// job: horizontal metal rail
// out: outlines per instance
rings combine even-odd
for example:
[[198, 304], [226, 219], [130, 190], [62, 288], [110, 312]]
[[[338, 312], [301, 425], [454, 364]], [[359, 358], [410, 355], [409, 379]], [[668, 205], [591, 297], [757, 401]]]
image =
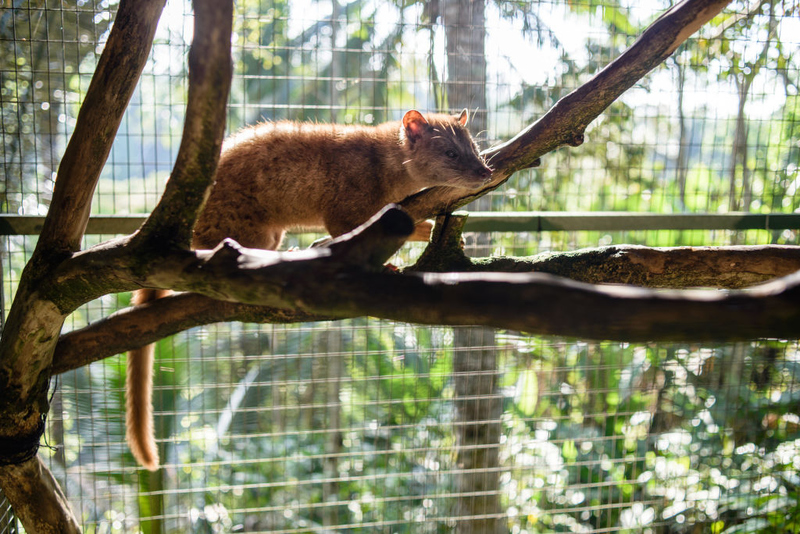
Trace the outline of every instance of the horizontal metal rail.
[[[757, 214], [740, 212], [719, 214], [713, 213], [691, 214], [659, 214], [632, 212], [470, 212], [464, 230], [470, 232], [535, 232], [558, 231], [630, 231], [653, 230], [773, 230], [800, 229], [800, 213]], [[86, 234], [129, 234], [136, 230], [145, 220], [145, 215], [113, 215], [109, 216], [92, 216], [88, 223]], [[44, 216], [6, 215], [0, 215], [0, 235], [39, 235], [44, 221]]]
[[586, 231], [686, 230], [780, 230], [800, 228], [800, 213], [759, 214], [742, 212], [725, 213], [675, 214], [663, 214], [632, 212], [476, 212], [469, 215], [464, 231], [499, 232]]

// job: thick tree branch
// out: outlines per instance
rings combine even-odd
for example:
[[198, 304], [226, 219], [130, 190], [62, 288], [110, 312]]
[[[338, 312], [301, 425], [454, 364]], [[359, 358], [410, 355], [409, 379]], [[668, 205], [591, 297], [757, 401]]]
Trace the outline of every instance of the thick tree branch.
[[230, 48], [232, 27], [232, 2], [228, 1], [194, 2], [195, 20], [194, 38], [189, 55], [189, 91], [185, 122], [178, 154], [170, 179], [158, 204], [144, 224], [136, 238], [146, 241], [152, 239], [161, 243], [157, 248], [170, 244], [189, 248], [194, 223], [205, 201], [215, 173], [225, 128], [226, 108], [232, 73]]
[[731, 340], [761, 337], [800, 337], [800, 272], [754, 288], [723, 293], [712, 291], [660, 291], [618, 286], [595, 286], [537, 273], [424, 273], [408, 275], [369, 272], [356, 267], [343, 267], [318, 259], [274, 263], [249, 250], [227, 246], [219, 248], [206, 263], [164, 280], [174, 287], [189, 290], [197, 288], [212, 297], [252, 304], [300, 310], [338, 318], [364, 315], [424, 324], [485, 325], [551, 335], [567, 335], [592, 339], [645, 340]]
[[[611, 246], [564, 253], [546, 253], [527, 258], [450, 258], [437, 266], [437, 270], [471, 272], [547, 273], [595, 284], [632, 284], [649, 288], [674, 288], [698, 286], [726, 289], [741, 288], [800, 271], [800, 248], [785, 246], [692, 247], [652, 248], [633, 246]], [[331, 319], [332, 315], [312, 314], [308, 312], [220, 301], [196, 294], [179, 294], [136, 308], [129, 308], [79, 330], [61, 335], [54, 357], [54, 373], [60, 373], [158, 340], [186, 329], [216, 322], [233, 321], [264, 323], [289, 323]], [[391, 286], [400, 276], [387, 276], [383, 284]], [[445, 308], [453, 305], [447, 301], [431, 304], [435, 308]], [[558, 328], [563, 332], [569, 330], [572, 318]], [[353, 317], [364, 314], [355, 312], [348, 315], [337, 314], [336, 318]], [[719, 331], [719, 339], [729, 338], [732, 334]], [[508, 301], [505, 306], [515, 309], [515, 302]], [[479, 323], [477, 314], [471, 322]], [[519, 315], [527, 312], [518, 308]]]
[[[80, 330], [63, 335], [60, 340], [54, 373], [60, 373], [108, 356], [147, 344], [193, 326], [223, 321], [270, 322], [275, 323], [320, 320], [328, 317], [297, 311], [225, 302], [195, 294], [182, 294], [158, 300], [147, 305], [122, 311]], [[380, 271], [387, 259], [395, 253], [414, 230], [411, 219], [396, 207], [388, 206], [369, 221], [352, 232], [329, 241], [326, 247], [296, 252], [280, 252], [243, 249], [231, 241], [224, 242], [216, 250], [191, 252], [179, 249], [167, 249], [159, 261], [174, 268], [168, 273], [159, 270], [150, 284], [168, 275], [180, 280], [182, 272], [202, 272], [219, 265], [281, 271], [289, 273], [298, 269], [334, 282], [337, 271], [344, 269]], [[135, 288], [137, 283], [130, 269], [129, 237], [115, 242], [105, 243], [64, 263], [64, 267], [42, 291], [66, 310], [72, 309], [88, 296], [79, 289], [87, 287], [86, 273], [91, 271], [93, 280], [102, 288], [95, 287], [96, 294], [105, 294], [111, 286], [121, 290]], [[181, 284], [166, 280], [166, 287], [177, 287]], [[64, 287], [76, 290], [65, 292]]]
[[452, 188], [436, 187], [425, 190], [403, 201], [401, 205], [417, 221], [459, 208], [497, 188], [518, 170], [537, 165], [539, 157], [563, 145], [577, 146], [582, 144], [584, 129], [628, 89], [668, 57], [681, 44], [704, 24], [713, 18], [728, 4], [730, 0], [684, 0], [666, 12], [649, 26], [631, 47], [589, 81], [562, 99], [542, 117], [509, 141], [484, 152], [485, 157], [494, 170], [493, 179], [487, 186], [466, 196]]
[[[34, 456], [38, 443], [37, 434], [43, 427], [43, 416], [48, 410], [47, 393], [53, 354], [66, 312], [40, 290], [52, 281], [54, 271], [73, 261], [73, 253], [78, 250], [88, 220], [92, 195], [126, 107], [147, 59], [164, 0], [122, 0], [113, 27], [77, 119], [76, 127], [59, 168], [53, 199], [32, 259], [26, 265], [0, 341], [0, 447], [2, 454], [0, 465], [0, 482], [6, 495], [29, 532], [79, 532], [76, 521], [47, 468]], [[217, 0], [203, 1], [194, 2], [196, 13], [208, 14], [195, 18], [205, 19], [209, 29], [226, 22], [218, 17], [227, 13]], [[62, 300], [74, 302], [91, 295], [91, 270], [82, 274], [84, 282], [65, 289], [76, 291], [70, 296], [59, 295]], [[206, 29], [198, 26], [195, 30], [195, 42], [204, 43]], [[199, 154], [194, 154], [199, 160], [198, 168], [208, 168], [208, 162]], [[209, 45], [229, 50], [230, 40]], [[203, 113], [212, 108], [206, 106], [194, 111]], [[212, 36], [219, 38], [219, 32], [212, 31]], [[203, 63], [195, 52], [196, 63]]]
[[[699, 290], [661, 291], [620, 286], [594, 286], [543, 274], [451, 273], [401, 276], [392, 284], [385, 274], [339, 276], [336, 293], [320, 293], [321, 287], [312, 283], [303, 287], [298, 299], [308, 303], [308, 311], [331, 310], [338, 314], [358, 312], [378, 317], [425, 324], [486, 325], [548, 335], [628, 341], [709, 341], [750, 339], [761, 337], [797, 338], [800, 333], [800, 272], [754, 288], [725, 293]], [[347, 295], [348, 302], [336, 302], [342, 295]]]
[[34, 255], [66, 255], [79, 249], [90, 213], [91, 201], [98, 178], [107, 158], [123, 115], [149, 55], [155, 31], [166, 0], [124, 1], [120, 3], [113, 26], [78, 115], [75, 128], [58, 169], [53, 196]]
[[7, 466], [0, 470], [0, 481], [4, 494], [12, 505], [16, 516], [22, 520], [27, 532], [40, 533], [79, 534], [81, 530], [77, 520], [70, 510], [68, 499], [41, 458], [37, 455], [18, 465]]
[[[218, 293], [208, 283], [209, 273], [223, 271], [226, 277], [236, 278], [236, 269], [257, 271], [261, 268], [270, 273], [270, 284], [282, 285], [271, 275], [281, 273], [290, 278], [296, 270], [317, 272], [320, 277], [328, 276], [344, 267], [356, 266], [360, 269], [371, 270], [381, 269], [383, 265], [401, 246], [415, 228], [407, 214], [393, 205], [389, 205], [361, 226], [349, 233], [328, 242], [327, 246], [300, 251], [282, 252], [243, 248], [232, 240], [226, 240], [215, 249], [193, 251], [185, 248], [152, 246], [152, 242], [136, 241], [130, 236], [102, 243], [85, 251], [80, 252], [60, 264], [38, 288], [40, 298], [52, 303], [61, 314], [68, 314], [84, 303], [109, 293], [128, 291], [145, 287], [199, 292], [221, 300], [249, 302], [246, 297], [238, 298], [226, 292], [224, 279]], [[283, 307], [292, 306], [279, 299], [268, 305]]]

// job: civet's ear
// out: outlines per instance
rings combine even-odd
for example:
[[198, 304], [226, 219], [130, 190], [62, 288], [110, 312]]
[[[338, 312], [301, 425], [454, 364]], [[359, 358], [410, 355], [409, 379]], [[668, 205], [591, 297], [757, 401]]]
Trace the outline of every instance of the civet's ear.
[[416, 110], [410, 110], [403, 116], [403, 125], [408, 139], [413, 142], [420, 138], [429, 126], [428, 122], [422, 114]]
[[463, 126], [467, 125], [469, 119], [469, 115], [468, 111], [465, 107], [460, 114], [457, 119], [459, 123]]

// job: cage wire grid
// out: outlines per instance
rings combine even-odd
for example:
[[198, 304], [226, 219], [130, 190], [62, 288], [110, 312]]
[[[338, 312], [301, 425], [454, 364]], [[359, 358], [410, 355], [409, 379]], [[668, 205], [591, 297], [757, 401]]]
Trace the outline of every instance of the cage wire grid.
[[[798, 532], [800, 445], [798, 350], [797, 340], [764, 340], [739, 344], [595, 343], [484, 329], [418, 326], [364, 318], [345, 321], [294, 325], [219, 324], [200, 327], [159, 342], [155, 378], [156, 427], [164, 468], [153, 476], [137, 468], [124, 443], [124, 357], [109, 358], [56, 379], [43, 456], [60, 482], [86, 532], [477, 532], [492, 523], [509, 532]], [[343, 3], [270, 0], [236, 2], [233, 47], [235, 71], [229, 110], [229, 132], [260, 120], [299, 119], [371, 124], [399, 118], [404, 110], [474, 109], [475, 103], [450, 102], [447, 88], [480, 85], [485, 93], [483, 147], [513, 135], [630, 45], [644, 26], [668, 6], [666, 2], [493, 2], [484, 8], [486, 79], [450, 80], [448, 32], [461, 31], [425, 6], [361, 0]], [[704, 29], [590, 126], [583, 147], [549, 153], [542, 168], [521, 172], [483, 201], [479, 210], [509, 211], [792, 212], [798, 210], [798, 2], [732, 2], [725, 19]], [[115, 2], [38, 0], [3, 5], [0, 17], [4, 213], [33, 215], [45, 213], [58, 163], [114, 16]], [[186, 92], [185, 57], [192, 37], [189, 2], [168, 2], [150, 57], [94, 196], [93, 214], [145, 214], [156, 204], [179, 146]], [[523, 255], [621, 243], [653, 246], [797, 243], [796, 230], [497, 232], [466, 235], [469, 255]], [[7, 310], [36, 237], [2, 237], [3, 310]], [[108, 295], [79, 309], [68, 321], [66, 329], [78, 328], [130, 304], [130, 294]], [[736, 146], [737, 108], [747, 109], [745, 145]], [[21, 530], [6, 508], [0, 507], [0, 533]], [[292, 233], [285, 246], [307, 246], [318, 236]], [[393, 262], [413, 262], [422, 246], [411, 244]], [[88, 235], [85, 247], [114, 236]]]

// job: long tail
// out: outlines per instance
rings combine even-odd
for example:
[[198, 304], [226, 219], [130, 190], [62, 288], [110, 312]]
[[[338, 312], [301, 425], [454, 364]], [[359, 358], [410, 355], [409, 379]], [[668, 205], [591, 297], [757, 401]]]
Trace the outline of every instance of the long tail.
[[[140, 464], [149, 470], [154, 471], [158, 469], [159, 463], [158, 451], [154, 434], [152, 399], [153, 372], [155, 345], [151, 344], [128, 352], [127, 357], [126, 404], [126, 436], [127, 442], [134, 456]], [[161, 298], [170, 294], [169, 290], [141, 289], [134, 293], [133, 301], [134, 305], [141, 305]]]

